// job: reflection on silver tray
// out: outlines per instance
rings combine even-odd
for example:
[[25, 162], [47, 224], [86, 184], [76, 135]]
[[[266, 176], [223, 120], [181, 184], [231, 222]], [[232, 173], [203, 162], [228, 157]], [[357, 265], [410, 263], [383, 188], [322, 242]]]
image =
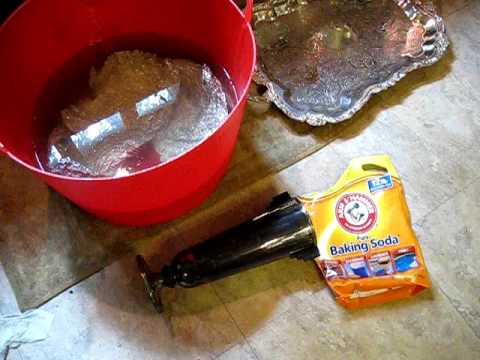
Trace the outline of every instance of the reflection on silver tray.
[[431, 65], [443, 56], [448, 46], [444, 23], [429, 1], [399, 0], [269, 0], [255, 5], [255, 29], [258, 51], [257, 70], [255, 76], [256, 83], [267, 86], [265, 97], [274, 103], [291, 118], [316, 126], [343, 121], [353, 116], [368, 100], [372, 95], [392, 86], [409, 72], [420, 67]]

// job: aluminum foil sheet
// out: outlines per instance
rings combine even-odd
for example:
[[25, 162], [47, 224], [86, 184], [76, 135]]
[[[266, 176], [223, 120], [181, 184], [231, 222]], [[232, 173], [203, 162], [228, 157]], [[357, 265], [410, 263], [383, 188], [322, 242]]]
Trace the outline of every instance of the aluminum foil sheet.
[[445, 54], [448, 43], [443, 19], [437, 15], [430, 1], [399, 0], [267, 0], [254, 6], [254, 24], [258, 50], [257, 70], [255, 76], [255, 83], [266, 86], [265, 98], [272, 102], [290, 118], [316, 126], [343, 121], [350, 118], [375, 94], [392, 86], [412, 70], [435, 63]]
[[153, 54], [139, 51], [124, 51], [111, 54], [100, 69], [92, 68], [86, 96], [78, 98], [75, 102], [61, 111], [59, 124], [49, 136], [47, 156], [40, 152], [38, 157], [43, 168], [58, 174], [73, 177], [114, 177], [125, 176], [157, 165], [174, 158], [198, 145], [215, 131], [227, 116], [234, 103], [234, 99], [229, 97], [229, 83], [217, 77], [209, 66], [195, 63], [189, 60], [160, 58]]

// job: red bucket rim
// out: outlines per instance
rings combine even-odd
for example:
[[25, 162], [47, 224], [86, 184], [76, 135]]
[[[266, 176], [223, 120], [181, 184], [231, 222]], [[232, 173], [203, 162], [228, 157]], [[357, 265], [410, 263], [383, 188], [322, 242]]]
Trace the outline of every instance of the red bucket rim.
[[[249, 90], [248, 85], [240, 94], [236, 103], [229, 114], [217, 128], [208, 136], [190, 149], [166, 161], [149, 168], [138, 171], [131, 174], [114, 177], [72, 177], [56, 174], [31, 165], [20, 159], [12, 153], [0, 142], [0, 153], [3, 152], [12, 159], [35, 173], [57, 179], [69, 181], [96, 182], [107, 182], [118, 181], [151, 172], [167, 166], [178, 160], [187, 156], [193, 152], [214, 136], [230, 119], [242, 104], [247, 96]], [[254, 33], [250, 23], [247, 20], [244, 13], [233, 0], [228, 0], [230, 4], [234, 7], [239, 16], [243, 18], [248, 31], [248, 35], [251, 41], [253, 61], [249, 73], [247, 84], [251, 83], [255, 69], [256, 63], [256, 45]], [[36, 0], [25, 0], [0, 26], [0, 34], [4, 29], [17, 15], [25, 7], [31, 2]], [[252, 4], [254, 0], [247, 0], [247, 4]]]

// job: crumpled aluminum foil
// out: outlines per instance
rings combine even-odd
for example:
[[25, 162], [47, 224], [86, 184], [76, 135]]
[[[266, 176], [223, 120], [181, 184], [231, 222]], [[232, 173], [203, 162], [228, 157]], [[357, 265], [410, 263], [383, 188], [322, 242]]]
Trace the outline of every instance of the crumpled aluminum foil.
[[265, 98], [272, 102], [290, 118], [316, 126], [343, 121], [350, 118], [363, 107], [372, 95], [392, 86], [411, 71], [437, 62], [445, 53], [449, 43], [447, 38], [443, 19], [437, 15], [431, 2], [404, 0], [269, 0], [256, 4], [254, 10], [254, 25], [258, 51], [257, 68], [254, 80], [258, 84], [266, 86]]

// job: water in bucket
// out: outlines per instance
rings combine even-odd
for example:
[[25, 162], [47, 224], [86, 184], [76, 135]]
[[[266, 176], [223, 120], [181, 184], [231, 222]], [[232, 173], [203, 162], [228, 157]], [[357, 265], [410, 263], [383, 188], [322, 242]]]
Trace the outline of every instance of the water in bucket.
[[203, 141], [221, 125], [237, 101], [235, 91], [227, 72], [222, 68], [179, 58], [167, 58], [150, 51], [131, 50], [113, 51], [106, 55], [106, 49], [116, 48], [100, 44], [78, 54], [57, 73], [48, 84], [40, 101], [36, 118], [38, 129], [37, 157], [41, 167], [50, 172], [73, 177], [115, 177], [127, 175], [146, 169], [176, 157], [187, 151]]

